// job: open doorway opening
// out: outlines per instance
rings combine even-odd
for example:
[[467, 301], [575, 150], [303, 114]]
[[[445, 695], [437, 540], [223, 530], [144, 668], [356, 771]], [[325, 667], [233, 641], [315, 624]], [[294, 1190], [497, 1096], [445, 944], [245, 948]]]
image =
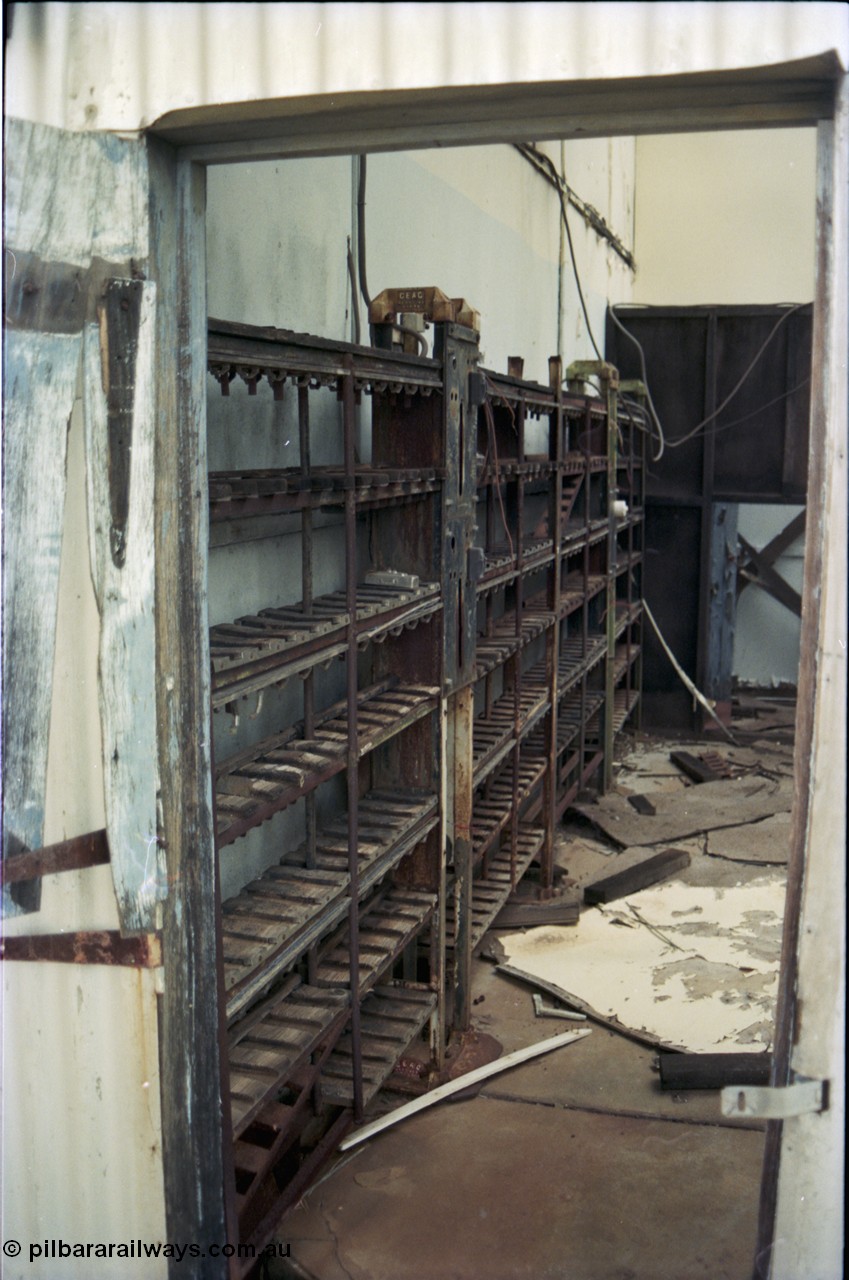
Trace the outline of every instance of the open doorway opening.
[[[278, 233], [282, 226], [289, 241], [289, 253], [284, 255], [282, 240], [264, 256], [258, 237], [253, 237], [248, 250], [280, 268], [279, 288], [275, 280], [266, 296], [274, 308], [281, 293], [290, 298], [303, 316], [317, 315], [335, 294], [336, 304], [322, 314], [340, 328], [343, 341], [352, 328], [355, 293], [350, 286], [347, 252], [353, 191], [347, 163], [339, 160], [299, 161], [274, 165], [219, 169], [211, 173], [208, 272], [212, 313], [217, 311], [216, 297], [234, 299], [241, 309], [264, 294], [272, 278], [268, 268], [251, 277], [243, 272], [234, 249], [225, 208], [242, 208], [248, 191], [266, 190], [274, 216], [267, 225]], [[471, 241], [475, 246], [472, 281], [476, 271], [501, 310], [506, 335], [496, 339], [510, 355], [512, 334], [536, 338], [527, 318], [545, 316], [543, 327], [556, 334], [562, 355], [563, 334], [573, 326], [581, 339], [582, 312], [576, 310], [564, 323], [564, 297], [568, 291], [563, 272], [563, 252], [558, 242], [556, 258], [550, 224], [543, 238], [549, 256], [536, 252], [510, 222], [510, 211], [503, 199], [496, 212], [481, 209], [481, 191], [488, 187], [492, 172], [488, 172], [472, 200], [455, 182], [445, 182], [443, 155], [431, 161], [441, 181], [442, 192], [420, 155], [381, 156], [371, 172], [383, 165], [383, 198], [380, 202], [378, 243], [389, 260], [400, 250], [402, 234], [410, 237], [409, 258], [406, 239], [399, 260], [431, 263], [445, 245], [449, 253]], [[315, 293], [295, 285], [306, 261], [324, 273], [335, 259], [334, 284]], [[411, 181], [393, 180], [393, 167], [414, 166], [425, 190], [414, 194]], [[337, 196], [305, 210], [301, 192], [321, 193], [324, 182]], [[338, 225], [328, 236], [337, 243], [331, 249], [323, 237], [322, 224], [331, 205]], [[610, 300], [609, 279], [590, 298], [590, 310]], [[509, 280], [502, 284], [488, 265], [493, 260], [501, 264]], [[492, 239], [486, 253], [487, 238], [480, 232], [482, 211]], [[464, 180], [472, 162], [480, 159], [483, 153], [468, 153]], [[309, 321], [293, 320], [291, 328], [317, 328]], [[476, 226], [476, 232], [463, 234], [464, 218]], [[535, 273], [540, 276], [539, 288], [527, 288]], [[263, 323], [291, 325], [271, 315]], [[462, 165], [465, 153], [453, 153], [452, 162]], [[406, 279], [397, 283], [416, 286], [426, 281]], [[243, 195], [238, 194], [239, 176], [247, 182]], [[453, 267], [468, 270], [469, 262], [464, 260]], [[605, 262], [608, 273], [622, 267]], [[474, 288], [455, 290], [463, 297]], [[556, 304], [552, 281], [557, 280]], [[249, 322], [247, 311], [239, 318]]]

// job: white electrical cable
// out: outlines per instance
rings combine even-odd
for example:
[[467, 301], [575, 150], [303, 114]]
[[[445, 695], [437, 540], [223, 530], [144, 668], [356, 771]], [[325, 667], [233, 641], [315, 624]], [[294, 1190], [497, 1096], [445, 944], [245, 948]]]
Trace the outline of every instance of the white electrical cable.
[[679, 677], [695, 700], [699, 702], [731, 742], [737, 745], [736, 740], [730, 731], [716, 714], [708, 699], [699, 690], [681, 666], [665, 640], [651, 611], [647, 602], [643, 599], [643, 609], [661, 645]]

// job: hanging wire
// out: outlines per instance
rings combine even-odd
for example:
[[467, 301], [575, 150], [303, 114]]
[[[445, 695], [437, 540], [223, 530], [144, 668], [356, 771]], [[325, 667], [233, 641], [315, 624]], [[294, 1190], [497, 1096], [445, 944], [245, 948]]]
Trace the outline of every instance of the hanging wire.
[[598, 359], [603, 362], [603, 357], [594, 336], [582, 288], [567, 212], [566, 200], [562, 188], [558, 186], [558, 192], [562, 217], [567, 235], [567, 239], [576, 287], [591, 343]]
[[361, 154], [358, 158], [357, 234], [358, 265], [360, 290], [367, 310], [370, 306], [371, 302], [367, 284], [366, 269], [366, 235], [365, 212], [366, 176], [366, 156]]
[[[367, 312], [371, 304], [371, 298], [368, 290], [366, 272], [366, 238], [365, 205], [367, 174], [367, 157], [363, 154], [358, 157], [357, 235], [358, 263], [360, 288]], [[428, 352], [427, 341], [422, 333], [397, 323], [395, 327], [405, 334], [413, 336], [422, 356], [427, 356]]]
[[731, 391], [722, 402], [720, 406], [684, 435], [673, 440], [667, 442], [669, 448], [675, 448], [679, 447], [694, 437], [707, 425], [720, 415], [740, 390], [780, 329], [791, 315], [809, 304], [801, 303], [789, 308], [781, 315]]
[[[729, 394], [717, 408], [682, 436], [672, 439], [665, 437], [650, 392], [646, 370], [645, 353], [637, 338], [622, 323], [617, 314], [622, 304], [611, 306], [609, 312], [614, 323], [638, 350], [643, 382], [646, 388], [647, 400], [660, 442], [659, 452], [651, 459], [656, 463], [662, 456], [665, 448], [671, 449], [679, 447], [691, 440], [720, 415], [739, 392], [784, 323], [795, 313], [810, 304], [800, 303], [788, 306], [779, 318]], [[811, 379], [806, 379], [795, 387], [761, 406], [756, 410], [737, 421], [746, 421], [807, 383]], [[737, 424], [724, 424], [720, 431]]]
[[749, 413], [739, 418], [715, 428], [715, 435], [736, 427], [758, 416], [767, 409], [789, 397], [810, 384], [811, 380], [809, 375], [791, 388], [768, 401]]
[[651, 395], [646, 368], [645, 354], [642, 346], [633, 334], [622, 324], [617, 315], [617, 305], [612, 305], [609, 309], [609, 313], [614, 323], [636, 348], [640, 359], [641, 375], [646, 394], [646, 399], [650, 415], [658, 437], [658, 445], [657, 452], [652, 454], [652, 462], [658, 462], [662, 458], [666, 445], [664, 432]]
[[350, 237], [347, 237], [347, 264], [351, 290], [351, 301], [354, 329], [354, 340], [357, 345], [361, 345], [361, 327], [356, 272], [353, 257]]
[[707, 712], [733, 744], [738, 745], [732, 733], [717, 715], [709, 700], [698, 689], [678, 661], [662, 634], [646, 600], [642, 599], [643, 608], [659, 642], [679, 677], [693, 697]]
[[503, 499], [499, 459], [497, 445], [495, 421], [491, 401], [488, 395], [484, 402], [484, 414], [487, 425], [488, 445], [488, 453], [491, 448], [492, 454], [496, 492], [502, 523], [510, 551], [511, 560], [515, 559], [515, 551], [513, 541], [506, 517]]

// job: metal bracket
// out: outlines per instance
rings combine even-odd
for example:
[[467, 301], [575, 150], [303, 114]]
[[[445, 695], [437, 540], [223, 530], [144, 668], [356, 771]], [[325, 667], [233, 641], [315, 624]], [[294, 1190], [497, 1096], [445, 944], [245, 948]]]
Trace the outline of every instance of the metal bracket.
[[799, 1078], [789, 1085], [782, 1087], [748, 1086], [728, 1086], [721, 1091], [721, 1112], [726, 1117], [749, 1117], [782, 1120], [828, 1110], [828, 1081]]
[[587, 1015], [577, 1011], [558, 1009], [545, 1005], [542, 995], [535, 992], [533, 995], [533, 1001], [536, 1017], [542, 1017], [547, 1016], [576, 1021], [583, 1021], [587, 1019]]
[[470, 370], [468, 377], [468, 389], [470, 405], [475, 408], [479, 407], [484, 403], [486, 396], [486, 380], [484, 375], [476, 370]]

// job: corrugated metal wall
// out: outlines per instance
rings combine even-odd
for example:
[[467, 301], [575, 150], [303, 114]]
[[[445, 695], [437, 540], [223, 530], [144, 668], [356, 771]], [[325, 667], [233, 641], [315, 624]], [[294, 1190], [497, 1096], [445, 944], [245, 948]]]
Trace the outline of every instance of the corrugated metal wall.
[[830, 3], [705, 3], [533, 3], [361, 4], [35, 3], [15, 6], [7, 60], [6, 111], [13, 115], [71, 129], [139, 130], [171, 111], [211, 104], [373, 90], [614, 78], [762, 66], [790, 61], [835, 48], [847, 55], [849, 35], [846, 6]]

